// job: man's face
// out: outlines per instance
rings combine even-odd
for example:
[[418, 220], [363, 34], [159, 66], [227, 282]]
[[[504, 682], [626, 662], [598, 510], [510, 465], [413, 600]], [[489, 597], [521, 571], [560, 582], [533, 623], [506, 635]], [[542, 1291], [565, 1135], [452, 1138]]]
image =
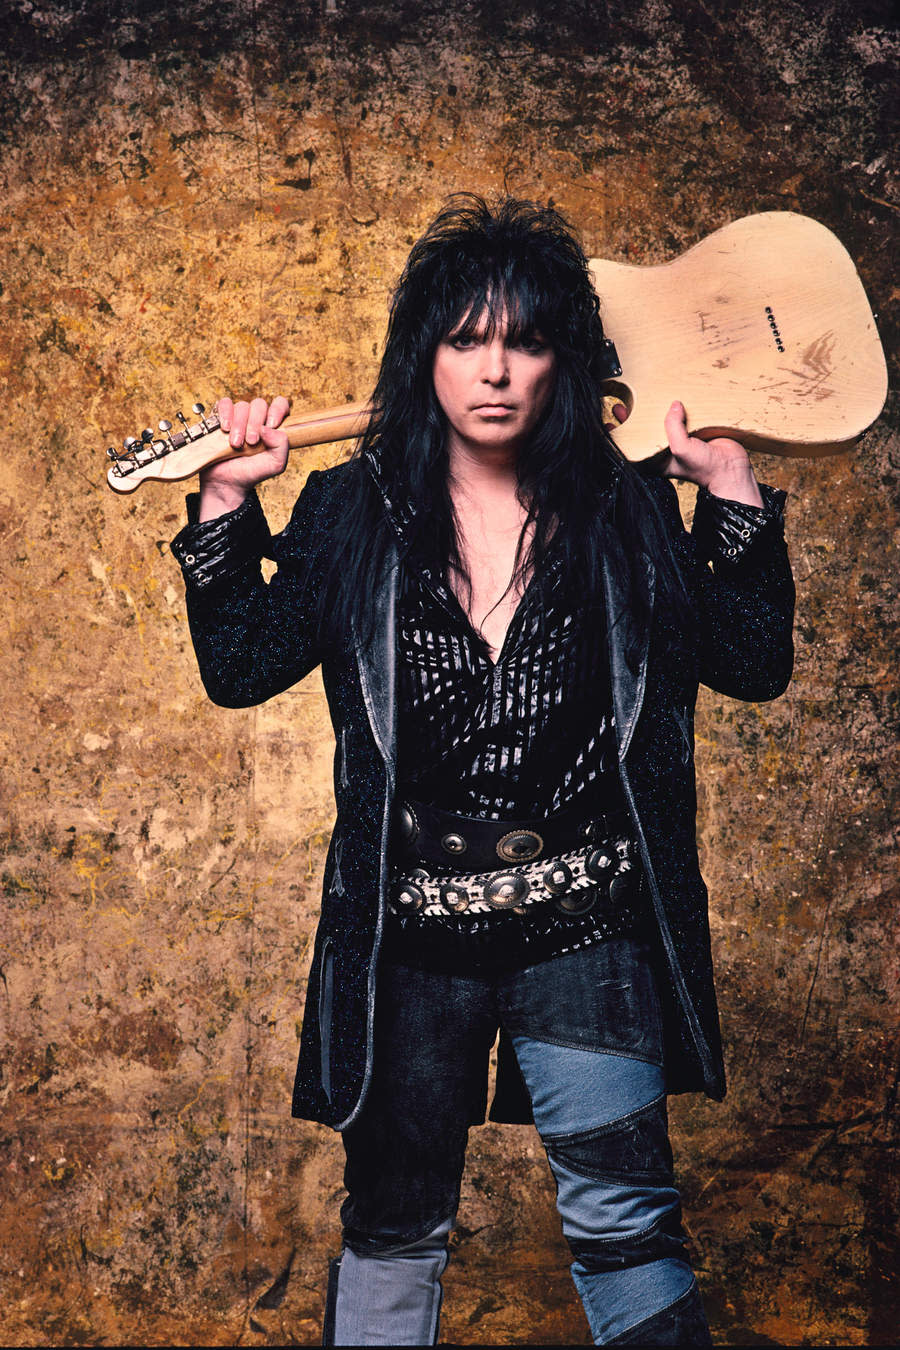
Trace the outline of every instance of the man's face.
[[433, 365], [434, 391], [449, 423], [449, 451], [481, 456], [490, 451], [514, 452], [526, 442], [539, 420], [554, 389], [557, 356], [539, 333], [513, 343], [508, 340], [508, 326], [505, 319], [498, 323], [492, 335], [488, 336], [488, 315], [484, 313], [472, 337], [458, 338], [453, 330], [437, 345]]

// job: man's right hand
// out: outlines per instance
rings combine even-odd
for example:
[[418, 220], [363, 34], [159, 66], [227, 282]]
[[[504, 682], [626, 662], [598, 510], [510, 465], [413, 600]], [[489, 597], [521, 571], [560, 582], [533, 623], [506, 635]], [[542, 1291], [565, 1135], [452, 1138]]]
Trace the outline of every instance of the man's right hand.
[[279, 395], [270, 404], [262, 398], [234, 403], [229, 397], [219, 398], [216, 407], [221, 429], [228, 433], [231, 446], [235, 449], [259, 447], [256, 453], [216, 463], [202, 470], [199, 476], [200, 486], [199, 521], [207, 521], [237, 509], [260, 482], [283, 473], [288, 460], [289, 450], [287, 435], [280, 427], [289, 409], [289, 400]]

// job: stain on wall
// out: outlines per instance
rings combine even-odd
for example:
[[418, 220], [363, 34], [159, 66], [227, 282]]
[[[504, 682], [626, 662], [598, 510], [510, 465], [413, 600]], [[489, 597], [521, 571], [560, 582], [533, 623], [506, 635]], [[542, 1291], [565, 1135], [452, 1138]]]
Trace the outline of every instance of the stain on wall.
[[[5, 387], [0, 509], [5, 585], [3, 764], [3, 1337], [11, 1343], [317, 1343], [326, 1259], [337, 1247], [342, 1152], [336, 1135], [289, 1117], [289, 1092], [330, 816], [330, 729], [317, 676], [262, 708], [228, 712], [206, 702], [193, 663], [178, 572], [167, 546], [184, 517], [180, 488], [148, 486], [123, 499], [104, 488], [105, 446], [218, 391], [291, 393], [297, 409], [365, 396], [377, 367], [390, 289], [413, 239], [448, 192], [471, 189], [552, 199], [581, 227], [588, 253], [641, 264], [666, 260], [728, 220], [761, 209], [804, 211], [833, 228], [856, 259], [893, 358], [898, 304], [890, 263], [899, 205], [888, 132], [896, 112], [898, 36], [886, 3], [661, 0], [535, 3], [195, 0], [159, 5], [13, 0], [4, 7], [0, 368]], [[755, 707], [704, 694], [698, 728], [701, 845], [708, 878], [731, 1087], [724, 1105], [689, 1097], [673, 1103], [674, 1132], [689, 1229], [719, 1344], [890, 1344], [900, 1317], [893, 1218], [897, 1206], [896, 859], [898, 441], [896, 400], [857, 450], [820, 462], [759, 457], [759, 475], [790, 492], [789, 535], [799, 589], [797, 678], [781, 701]], [[587, 1342], [537, 1136], [522, 1126], [475, 1130], [445, 1301], [443, 1337], [461, 1344]], [[306, 473], [347, 453], [340, 445], [304, 452], [263, 496], [271, 521], [282, 525]]]

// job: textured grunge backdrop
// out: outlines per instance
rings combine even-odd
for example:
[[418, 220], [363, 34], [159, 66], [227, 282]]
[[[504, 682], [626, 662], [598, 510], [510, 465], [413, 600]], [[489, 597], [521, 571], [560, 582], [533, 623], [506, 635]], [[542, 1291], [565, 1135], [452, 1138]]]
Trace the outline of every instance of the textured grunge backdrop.
[[[372, 0], [183, 0], [164, 3], [19, 0], [3, 5], [4, 189], [0, 361], [5, 382], [0, 508], [7, 614], [4, 640], [3, 1181], [3, 1340], [14, 1344], [316, 1343], [326, 1257], [336, 1249], [341, 1154], [336, 1136], [288, 1117], [288, 1095], [331, 806], [329, 724], [316, 678], [259, 710], [227, 712], [207, 704], [194, 669], [170, 540], [182, 520], [181, 489], [148, 487], [123, 500], [104, 488], [106, 445], [218, 390], [292, 392], [297, 409], [365, 396], [377, 365], [390, 286], [413, 238], [448, 191], [474, 188], [554, 199], [582, 229], [589, 253], [641, 263], [665, 260], [730, 219], [761, 209], [801, 210], [834, 228], [858, 263], [889, 348], [898, 333], [890, 254], [899, 201], [886, 152], [896, 93], [897, 36], [882, 0], [725, 0], [377, 3]], [[726, 1345], [891, 1344], [900, 1321], [894, 1235], [897, 1194], [896, 857], [898, 439], [895, 403], [857, 450], [823, 462], [760, 460], [760, 474], [791, 492], [789, 533], [799, 589], [798, 674], [785, 698], [759, 708], [705, 695], [700, 720], [701, 823], [731, 1082], [726, 1104], [678, 1100], [673, 1125], [689, 1226], [717, 1340]], [[487, 1127], [473, 1133], [455, 1256], [446, 1280], [444, 1337], [457, 1343], [585, 1343], [543, 1155], [531, 1129]], [[263, 496], [272, 520], [281, 524], [308, 468], [338, 461], [347, 446], [305, 453]]]

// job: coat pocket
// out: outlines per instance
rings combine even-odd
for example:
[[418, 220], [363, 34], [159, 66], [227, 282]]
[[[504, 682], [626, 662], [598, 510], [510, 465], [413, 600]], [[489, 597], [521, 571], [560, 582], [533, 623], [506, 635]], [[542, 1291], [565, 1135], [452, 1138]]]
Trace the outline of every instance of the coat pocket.
[[333, 967], [334, 955], [332, 938], [328, 937], [323, 942], [321, 958], [318, 1006], [318, 1012], [320, 1047], [320, 1074], [322, 1087], [327, 1099], [331, 1102], [331, 1039], [333, 1004], [333, 986], [334, 978]]

